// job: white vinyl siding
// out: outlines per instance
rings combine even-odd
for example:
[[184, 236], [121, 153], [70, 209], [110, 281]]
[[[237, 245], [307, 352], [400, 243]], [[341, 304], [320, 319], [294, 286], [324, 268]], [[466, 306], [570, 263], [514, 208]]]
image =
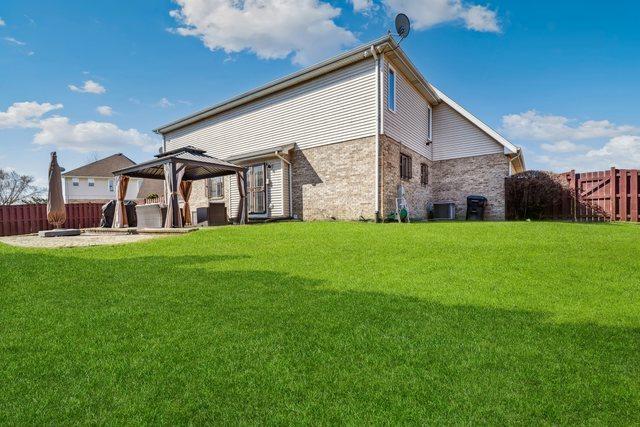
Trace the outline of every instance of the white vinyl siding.
[[[267, 179], [266, 186], [266, 202], [267, 210], [266, 214], [250, 215], [253, 217], [280, 217], [288, 215], [288, 175], [285, 181], [283, 174], [286, 169], [283, 166], [283, 162], [279, 159], [271, 159], [267, 160], [256, 160], [256, 163], [266, 163], [266, 174]], [[226, 179], [225, 188], [229, 195], [229, 200], [228, 213], [231, 218], [236, 218], [239, 200], [239, 195], [236, 176], [232, 175]], [[245, 167], [255, 163], [253, 162], [247, 162]], [[285, 208], [285, 198], [287, 204]], [[287, 186], [285, 191], [285, 182]], [[287, 197], [283, 196], [287, 193]]]
[[[429, 159], [432, 159], [432, 151], [429, 143], [428, 108], [428, 103], [424, 98], [404, 77], [397, 69], [395, 73], [396, 85], [396, 111], [391, 111], [385, 108], [383, 128], [386, 135]], [[388, 61], [384, 61], [383, 76], [385, 82], [383, 86], [384, 105], [388, 105], [389, 93], [388, 77], [389, 67]]]
[[504, 147], [467, 119], [447, 104], [443, 102], [433, 108], [434, 122], [433, 160], [442, 160], [465, 157], [500, 153], [504, 153]]
[[330, 144], [374, 135], [376, 131], [375, 67], [372, 59], [367, 59], [307, 82], [169, 133], [164, 136], [168, 150], [190, 145], [206, 150], [209, 155], [220, 158], [225, 158], [267, 148], [295, 143], [301, 149]]

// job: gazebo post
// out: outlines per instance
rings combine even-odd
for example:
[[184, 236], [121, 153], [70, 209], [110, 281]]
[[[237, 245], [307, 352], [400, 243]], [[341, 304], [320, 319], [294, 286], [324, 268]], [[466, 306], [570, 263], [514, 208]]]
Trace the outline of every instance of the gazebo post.
[[236, 172], [237, 176], [237, 180], [238, 190], [240, 197], [237, 215], [237, 224], [246, 224], [247, 220], [248, 207], [247, 206], [247, 170], [248, 169], [244, 168], [240, 171]]
[[177, 174], [176, 165], [175, 161], [171, 161], [170, 163], [172, 186], [173, 190], [170, 195], [171, 196], [172, 212], [172, 228], [179, 228], [179, 217], [180, 213], [179, 206], [177, 190]]

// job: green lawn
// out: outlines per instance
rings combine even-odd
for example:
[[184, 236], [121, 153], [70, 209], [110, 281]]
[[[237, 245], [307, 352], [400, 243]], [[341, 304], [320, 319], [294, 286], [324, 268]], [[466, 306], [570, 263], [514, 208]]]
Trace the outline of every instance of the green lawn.
[[345, 423], [640, 424], [640, 225], [546, 223], [437, 223], [415, 224], [285, 223], [209, 229], [186, 235], [121, 246], [51, 250], [23, 250], [0, 245], [0, 424], [120, 423]]

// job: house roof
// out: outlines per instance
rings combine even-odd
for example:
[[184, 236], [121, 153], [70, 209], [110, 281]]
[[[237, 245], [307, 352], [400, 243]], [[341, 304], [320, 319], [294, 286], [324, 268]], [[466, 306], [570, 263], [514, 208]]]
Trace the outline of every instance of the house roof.
[[351, 50], [314, 65], [222, 102], [157, 128], [154, 132], [164, 134], [252, 101], [320, 76], [332, 71], [373, 56], [371, 49], [375, 48], [377, 53], [384, 53], [386, 48], [400, 59], [406, 68], [405, 74], [412, 76], [411, 81], [418, 86], [426, 97], [436, 104], [439, 100], [433, 89], [399, 47], [391, 35], [385, 36], [368, 43], [359, 46]]
[[222, 102], [155, 129], [155, 133], [164, 134], [215, 115], [292, 86], [314, 78], [363, 59], [373, 57], [372, 48], [378, 54], [387, 54], [391, 59], [404, 75], [425, 98], [434, 104], [445, 102], [479, 128], [498, 143], [502, 145], [507, 155], [519, 155], [523, 164], [522, 151], [490, 127], [429, 83], [390, 34], [370, 42], [359, 46], [351, 50], [319, 63]]
[[115, 171], [114, 175], [125, 175], [131, 177], [154, 179], [164, 179], [164, 165], [170, 163], [179, 163], [183, 165], [185, 171], [182, 179], [189, 181], [228, 175], [244, 170], [241, 166], [206, 155], [204, 151], [191, 146], [187, 146], [157, 155], [155, 159]]
[[121, 153], [118, 153], [107, 157], [69, 171], [62, 174], [62, 176], [69, 177], [113, 177], [113, 171], [127, 167], [135, 164], [135, 162]]
[[151, 194], [163, 195], [164, 191], [164, 181], [159, 180], [155, 179], [143, 179], [137, 194], [137, 199], [144, 199]]

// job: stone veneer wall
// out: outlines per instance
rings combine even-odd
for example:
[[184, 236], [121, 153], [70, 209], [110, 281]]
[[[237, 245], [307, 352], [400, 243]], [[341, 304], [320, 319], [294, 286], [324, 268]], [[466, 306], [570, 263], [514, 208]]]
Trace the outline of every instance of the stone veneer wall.
[[292, 181], [293, 213], [303, 220], [320, 220], [325, 219], [358, 220], [361, 216], [367, 219], [375, 219], [375, 137], [364, 138], [302, 150], [294, 149], [292, 153]]
[[456, 219], [465, 219], [466, 213], [466, 197], [470, 195], [481, 195], [488, 198], [488, 206], [485, 212], [485, 219], [494, 220], [505, 220], [505, 190], [504, 185], [505, 179], [509, 174], [509, 159], [503, 154], [485, 155], [438, 161], [434, 163], [432, 174], [434, 186], [433, 191], [433, 201], [452, 201], [456, 203]]
[[[427, 205], [431, 201], [432, 191], [432, 161], [385, 135], [381, 135], [380, 139], [381, 145], [381, 181], [381, 187], [380, 192], [382, 197], [381, 212], [382, 218], [386, 218], [388, 214], [396, 211], [395, 203], [398, 191], [398, 185], [402, 183], [405, 190], [405, 195], [411, 218], [425, 219], [427, 215]], [[400, 153], [411, 156], [412, 160], [412, 179], [403, 181], [400, 176]], [[421, 163], [427, 163], [429, 172], [429, 184], [424, 186], [420, 183]]]

